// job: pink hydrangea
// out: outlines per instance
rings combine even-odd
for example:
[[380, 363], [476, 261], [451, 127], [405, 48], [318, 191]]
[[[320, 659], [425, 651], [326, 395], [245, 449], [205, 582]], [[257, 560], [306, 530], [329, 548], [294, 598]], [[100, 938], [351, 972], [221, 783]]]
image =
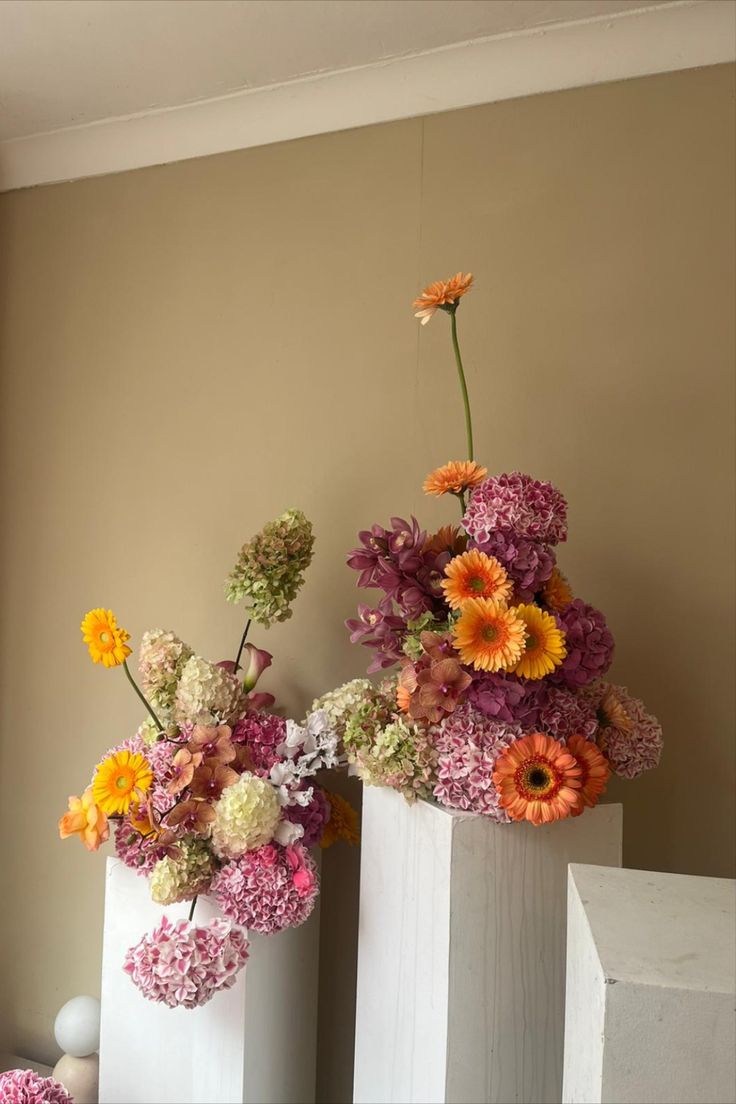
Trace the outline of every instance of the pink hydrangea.
[[116, 854], [124, 864], [132, 869], [137, 873], [149, 877], [156, 862], [165, 855], [165, 851], [157, 847], [132, 828], [124, 821], [119, 821], [116, 826], [114, 836], [114, 842]]
[[545, 733], [565, 743], [570, 736], [577, 734], [591, 740], [595, 739], [598, 728], [596, 709], [593, 703], [585, 696], [562, 687], [544, 686], [540, 708], [534, 727]]
[[[298, 804], [289, 805], [284, 810], [285, 818], [292, 823], [300, 824], [305, 830], [300, 842], [304, 848], [310, 848], [319, 843], [325, 826], [329, 820], [331, 807], [321, 788], [316, 785], [312, 785], [313, 792], [311, 801], [305, 806]], [[309, 788], [305, 781], [299, 789]]]
[[631, 725], [630, 732], [614, 726], [608, 726], [601, 729], [599, 740], [614, 772], [623, 778], [632, 779], [644, 772], [657, 767], [661, 757], [663, 742], [662, 728], [656, 717], [649, 713], [641, 701], [631, 696], [625, 687], [613, 686], [612, 690], [625, 712]]
[[163, 1003], [170, 1007], [194, 1008], [205, 1004], [219, 991], [230, 989], [248, 957], [249, 945], [245, 933], [224, 920], [216, 919], [201, 927], [183, 919], [174, 924], [165, 917], [159, 925], [126, 953], [123, 968], [146, 999]]
[[520, 593], [520, 597], [527, 601], [531, 600], [533, 596], [551, 576], [555, 563], [555, 555], [547, 545], [508, 533], [497, 532], [489, 535], [486, 540], [475, 539], [474, 543], [483, 552], [497, 559], [504, 566]]
[[514, 537], [549, 545], [565, 541], [567, 537], [567, 503], [561, 493], [549, 482], [535, 480], [530, 476], [515, 472], [487, 479], [473, 491], [462, 523], [469, 536], [479, 543], [488, 541], [494, 532], [511, 533]]
[[493, 771], [498, 756], [523, 734], [519, 725], [491, 721], [467, 701], [442, 721], [437, 732], [436, 743], [439, 755], [437, 773], [438, 781], [434, 788], [434, 795], [443, 804], [452, 808], [475, 812], [499, 822], [508, 822], [509, 817], [499, 803], [498, 795], [492, 780]]
[[43, 1077], [30, 1070], [13, 1070], [0, 1074], [0, 1101], [4, 1104], [73, 1104], [73, 1099], [62, 1085], [50, 1077]]
[[312, 912], [318, 893], [318, 878], [315, 864], [308, 852], [298, 844], [284, 848], [269, 844], [246, 853], [223, 867], [212, 883], [211, 893], [225, 915], [247, 928], [266, 934], [271, 934], [303, 923]]
[[557, 615], [558, 623], [565, 633], [566, 658], [551, 677], [554, 682], [563, 683], [573, 688], [585, 686], [605, 673], [611, 664], [614, 648], [614, 641], [603, 615], [599, 610], [576, 598], [566, 609]]
[[273, 714], [251, 711], [235, 724], [232, 734], [233, 743], [244, 745], [250, 751], [255, 772], [263, 776], [267, 776], [272, 766], [281, 760], [275, 749], [286, 739], [286, 723], [284, 719]]

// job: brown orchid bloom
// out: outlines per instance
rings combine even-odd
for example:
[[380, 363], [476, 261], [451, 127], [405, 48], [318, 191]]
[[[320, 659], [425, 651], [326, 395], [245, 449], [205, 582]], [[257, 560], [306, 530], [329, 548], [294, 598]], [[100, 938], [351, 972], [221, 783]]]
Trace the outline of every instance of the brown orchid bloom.
[[422, 719], [434, 723], [439, 722], [443, 715], [452, 713], [459, 702], [461, 697], [472, 681], [471, 676], [463, 670], [458, 660], [448, 658], [433, 662], [429, 668], [419, 672], [417, 676], [417, 689], [412, 698], [409, 709], [410, 716], [417, 720]]
[[232, 730], [228, 725], [212, 726], [206, 726], [198, 725], [193, 728], [188, 744], [188, 749], [193, 753], [201, 753], [202, 759], [216, 759], [221, 763], [226, 764], [232, 762], [235, 757], [235, 749], [231, 740]]
[[204, 761], [194, 772], [190, 787], [192, 795], [211, 802], [217, 801], [225, 788], [237, 781], [239, 776], [237, 772], [216, 759], [212, 758]]
[[215, 817], [214, 807], [205, 801], [195, 800], [189, 800], [178, 804], [165, 816], [166, 826], [172, 828], [179, 826], [185, 831], [200, 835], [207, 835], [211, 824]]
[[196, 768], [202, 763], [202, 754], [198, 752], [193, 753], [187, 748], [181, 748], [174, 756], [171, 767], [171, 778], [166, 787], [168, 794], [174, 796], [190, 785]]
[[453, 636], [449, 633], [440, 633], [425, 631], [420, 634], [420, 642], [426, 654], [434, 661], [438, 661], [450, 658], [457, 659], [457, 654], [453, 645]]

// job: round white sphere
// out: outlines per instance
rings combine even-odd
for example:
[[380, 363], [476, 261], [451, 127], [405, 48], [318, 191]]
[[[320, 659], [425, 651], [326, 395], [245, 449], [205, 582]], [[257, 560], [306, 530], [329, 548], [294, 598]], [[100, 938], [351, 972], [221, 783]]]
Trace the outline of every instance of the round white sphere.
[[53, 1077], [60, 1082], [71, 1096], [76, 1104], [98, 1104], [99, 1062], [98, 1054], [93, 1054], [86, 1057], [74, 1057], [66, 1053], [59, 1061], [53, 1071]]
[[78, 996], [68, 1001], [59, 1011], [54, 1022], [54, 1033], [57, 1043], [62, 1050], [73, 1057], [87, 1057], [98, 1050], [100, 1035], [100, 1000], [90, 996]]

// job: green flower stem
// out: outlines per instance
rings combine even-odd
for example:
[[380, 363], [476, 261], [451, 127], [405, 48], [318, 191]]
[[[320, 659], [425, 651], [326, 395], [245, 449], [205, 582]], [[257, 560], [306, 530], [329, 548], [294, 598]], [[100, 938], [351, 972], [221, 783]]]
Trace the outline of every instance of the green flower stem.
[[198, 898], [196, 894], [192, 900], [188, 919], [190, 923], [193, 918], [194, 913]]
[[451, 312], [451, 331], [453, 348], [458, 371], [460, 385], [464, 406], [466, 430], [468, 449], [468, 460], [474, 460], [472, 420], [469, 398], [458, 339], [455, 308]]
[[164, 727], [150, 704], [136, 683], [131, 674], [126, 660], [124, 660], [123, 665], [126, 675], [131, 685], [155, 723], [159, 732], [164, 732]]
[[251, 619], [249, 618], [246, 624], [240, 643], [235, 661], [234, 673], [237, 674], [242, 653], [244, 648], [251, 623]]

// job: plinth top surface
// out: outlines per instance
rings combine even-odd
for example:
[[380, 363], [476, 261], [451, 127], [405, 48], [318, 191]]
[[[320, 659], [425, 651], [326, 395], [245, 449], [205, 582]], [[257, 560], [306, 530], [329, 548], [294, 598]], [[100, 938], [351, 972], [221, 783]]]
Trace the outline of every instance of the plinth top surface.
[[605, 977], [610, 981], [728, 993], [736, 993], [736, 882], [724, 879], [616, 868], [572, 864], [569, 869], [571, 879], [583, 905]]

